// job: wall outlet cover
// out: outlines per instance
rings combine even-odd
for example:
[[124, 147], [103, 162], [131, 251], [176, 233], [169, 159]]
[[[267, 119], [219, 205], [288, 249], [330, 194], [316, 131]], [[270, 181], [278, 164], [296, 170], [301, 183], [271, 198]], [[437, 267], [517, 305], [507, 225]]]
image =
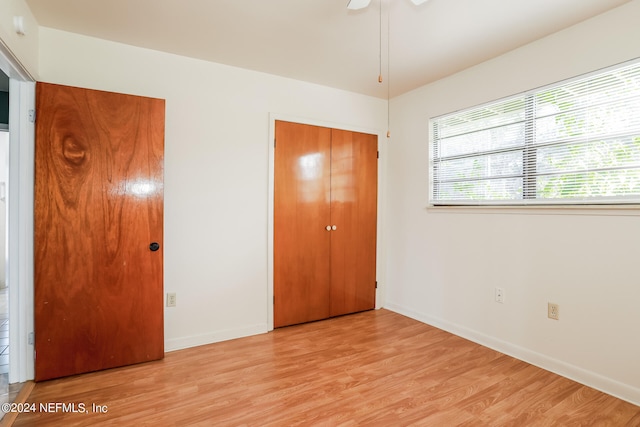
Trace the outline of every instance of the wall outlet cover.
[[176, 293], [167, 293], [166, 298], [166, 306], [169, 307], [175, 307], [176, 305]]
[[548, 317], [555, 320], [559, 320], [559, 305], [554, 303], [548, 303]]

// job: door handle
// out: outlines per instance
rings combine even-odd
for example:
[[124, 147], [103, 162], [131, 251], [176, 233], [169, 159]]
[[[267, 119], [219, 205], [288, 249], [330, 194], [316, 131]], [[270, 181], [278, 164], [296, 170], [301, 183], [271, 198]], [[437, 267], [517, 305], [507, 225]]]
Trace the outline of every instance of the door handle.
[[334, 225], [330, 228], [334, 231], [337, 230], [337, 226], [335, 225]]
[[328, 225], [324, 228], [328, 231], [331, 231], [332, 227], [329, 225]]
[[153, 252], [158, 251], [160, 247], [159, 243], [155, 242], [153, 242], [149, 245], [149, 249]]

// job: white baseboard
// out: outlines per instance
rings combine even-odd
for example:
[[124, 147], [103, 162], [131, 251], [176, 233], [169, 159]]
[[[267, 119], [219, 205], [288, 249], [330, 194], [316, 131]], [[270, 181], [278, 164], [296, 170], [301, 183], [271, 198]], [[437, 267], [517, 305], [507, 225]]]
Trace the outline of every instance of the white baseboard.
[[269, 330], [266, 323], [241, 328], [217, 331], [209, 333], [165, 340], [165, 352], [174, 351], [223, 341], [255, 335], [265, 333]]
[[496, 338], [454, 323], [433, 317], [404, 307], [393, 303], [386, 303], [384, 307], [389, 310], [443, 330], [536, 366], [598, 390], [636, 405], [640, 406], [640, 389], [620, 382], [570, 364]]

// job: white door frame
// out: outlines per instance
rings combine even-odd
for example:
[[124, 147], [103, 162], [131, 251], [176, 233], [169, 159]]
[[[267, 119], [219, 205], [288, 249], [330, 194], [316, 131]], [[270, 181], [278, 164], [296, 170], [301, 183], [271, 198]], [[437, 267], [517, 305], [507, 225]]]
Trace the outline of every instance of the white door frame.
[[383, 205], [386, 170], [384, 159], [386, 158], [386, 145], [382, 142], [387, 140], [385, 131], [378, 129], [366, 128], [293, 116], [274, 113], [270, 113], [269, 120], [269, 137], [268, 141], [269, 165], [268, 188], [268, 214], [267, 283], [267, 326], [269, 331], [274, 330], [274, 284], [273, 280], [274, 274], [273, 266], [274, 258], [274, 195], [275, 153], [274, 146], [276, 121], [284, 121], [330, 128], [378, 135], [378, 149], [379, 153], [378, 174], [377, 233], [376, 254], [376, 274], [378, 285], [376, 290], [375, 309], [382, 308], [384, 301], [384, 292], [385, 262], [384, 243], [385, 239], [383, 227], [384, 219]]
[[34, 124], [32, 120], [35, 109], [35, 82], [32, 76], [13, 55], [8, 47], [0, 40], [0, 69], [10, 78], [9, 107], [9, 184], [7, 192], [8, 208], [8, 248], [7, 281], [9, 297], [9, 383], [24, 382], [34, 378], [34, 356], [33, 335], [34, 315], [33, 292], [33, 270], [34, 168]]

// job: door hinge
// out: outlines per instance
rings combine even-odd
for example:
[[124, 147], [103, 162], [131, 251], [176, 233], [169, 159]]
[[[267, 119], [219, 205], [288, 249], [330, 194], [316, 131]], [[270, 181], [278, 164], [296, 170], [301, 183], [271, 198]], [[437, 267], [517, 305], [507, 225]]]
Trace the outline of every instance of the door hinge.
[[274, 150], [276, 147], [276, 140], [274, 137]]
[[34, 332], [30, 332], [28, 335], [28, 344], [30, 345], [34, 345], [35, 339]]
[[377, 157], [379, 160], [379, 151], [377, 151]]
[[36, 117], [36, 113], [34, 109], [30, 109], [29, 111], [28, 109], [28, 118], [31, 123], [35, 123]]
[[376, 290], [378, 287], [378, 283], [376, 280], [375, 285]]
[[275, 294], [273, 297], [273, 303], [275, 306]]

